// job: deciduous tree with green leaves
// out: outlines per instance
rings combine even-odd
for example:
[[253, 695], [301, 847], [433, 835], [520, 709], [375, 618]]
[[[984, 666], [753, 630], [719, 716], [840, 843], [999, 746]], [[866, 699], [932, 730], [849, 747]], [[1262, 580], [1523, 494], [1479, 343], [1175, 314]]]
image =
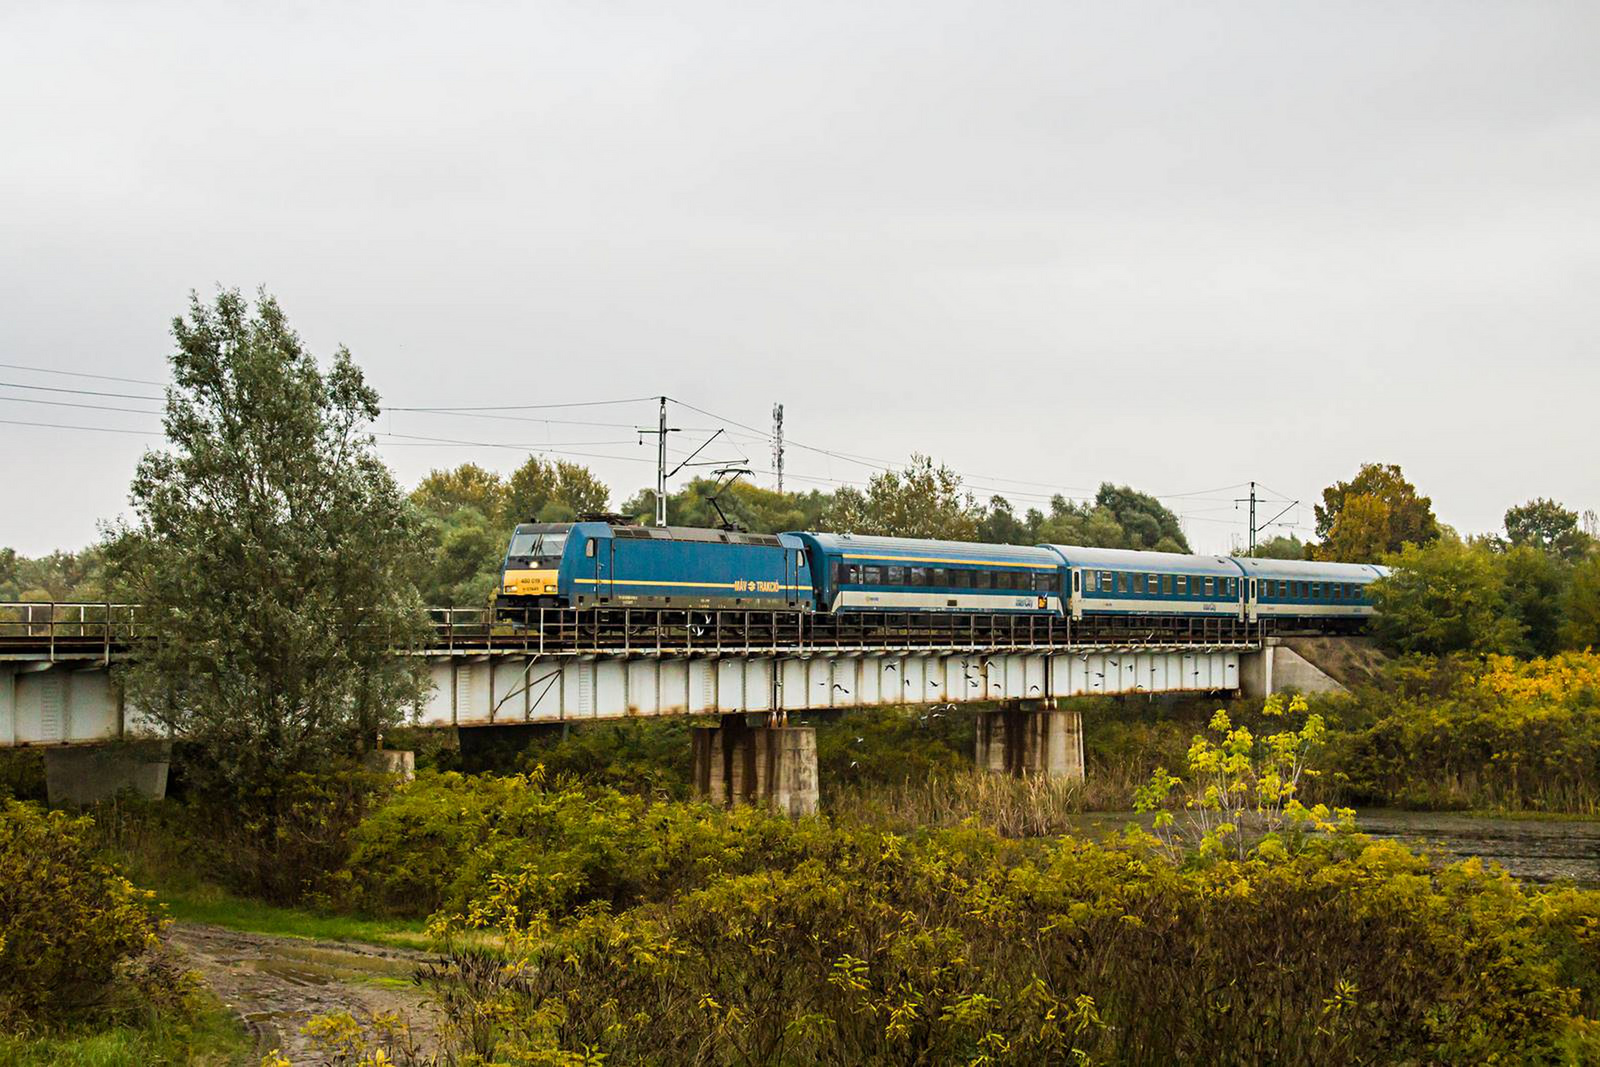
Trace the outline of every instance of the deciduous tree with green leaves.
[[277, 831], [284, 784], [298, 771], [319, 769], [359, 753], [421, 700], [427, 682], [419, 659], [392, 653], [423, 638], [428, 625], [412, 579], [419, 569], [420, 522], [378, 455], [366, 427], [379, 414], [378, 398], [343, 347], [324, 371], [291, 328], [278, 303], [263, 291], [255, 303], [230, 289], [208, 304], [193, 296], [187, 317], [177, 319], [164, 423], [170, 447], [144, 454], [130, 488], [134, 520], [107, 530], [108, 575], [115, 597], [142, 605], [147, 639], [118, 670], [128, 700], [188, 742], [187, 780], [215, 811], [269, 840]]
[[1594, 548], [1592, 539], [1579, 528], [1579, 515], [1553, 500], [1537, 498], [1522, 505], [1508, 509], [1504, 517], [1507, 540], [1512, 546], [1526, 546], [1567, 561], [1581, 558]]
[[982, 512], [972, 495], [963, 489], [961, 477], [947, 466], [935, 464], [929, 456], [914, 453], [906, 469], [885, 471], [873, 476], [865, 492], [849, 487], [838, 490], [822, 519], [825, 529], [864, 534], [959, 541], [975, 541]]
[[1409, 545], [1393, 561], [1394, 573], [1367, 587], [1377, 612], [1369, 625], [1373, 634], [1385, 646], [1397, 652], [1442, 655], [1460, 652], [1514, 654], [1522, 650], [1526, 632], [1509, 607], [1503, 561], [1484, 547], [1449, 539], [1425, 546]]
[[1317, 534], [1321, 541], [1315, 554], [1322, 560], [1354, 562], [1374, 562], [1385, 554], [1400, 551], [1406, 544], [1425, 545], [1439, 538], [1441, 530], [1433, 512], [1430, 499], [1419, 494], [1397, 465], [1366, 463], [1350, 481], [1336, 483], [1322, 491], [1323, 502], [1314, 506]]

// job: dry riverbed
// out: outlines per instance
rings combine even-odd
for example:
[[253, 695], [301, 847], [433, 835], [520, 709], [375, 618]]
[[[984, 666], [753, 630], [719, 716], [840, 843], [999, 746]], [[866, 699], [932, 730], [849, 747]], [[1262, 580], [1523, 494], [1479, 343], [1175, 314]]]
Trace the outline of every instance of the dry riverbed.
[[255, 1038], [259, 1056], [276, 1049], [294, 1065], [321, 1063], [324, 1059], [302, 1029], [312, 1017], [346, 1012], [365, 1025], [374, 1017], [391, 1016], [405, 1025], [414, 1046], [425, 1052], [432, 1049], [438, 1016], [411, 978], [417, 966], [432, 958], [425, 952], [338, 941], [315, 941], [238, 931], [202, 924], [176, 923], [168, 937], [219, 998], [242, 1019]]

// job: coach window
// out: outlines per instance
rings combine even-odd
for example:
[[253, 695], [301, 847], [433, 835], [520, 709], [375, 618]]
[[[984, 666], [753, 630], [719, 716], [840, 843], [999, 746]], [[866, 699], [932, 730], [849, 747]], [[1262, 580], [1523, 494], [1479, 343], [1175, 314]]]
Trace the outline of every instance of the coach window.
[[1208, 597], [1215, 595], [1215, 579], [1209, 576], [1204, 578], [1204, 595]]
[[906, 580], [906, 568], [902, 566], [890, 565], [885, 568], [886, 572], [886, 584], [893, 585], [904, 585]]
[[1171, 595], [1173, 591], [1173, 577], [1170, 575], [1163, 575], [1161, 578], [1161, 593], [1164, 595]]
[[925, 587], [929, 584], [928, 579], [929, 568], [914, 566], [909, 568], [908, 579], [909, 584], [913, 586]]
[[883, 575], [884, 567], [876, 565], [867, 565], [863, 567], [863, 583], [870, 585], [879, 585], [883, 584]]
[[1097, 572], [1091, 571], [1074, 571], [1074, 591], [1093, 592], [1097, 590]]

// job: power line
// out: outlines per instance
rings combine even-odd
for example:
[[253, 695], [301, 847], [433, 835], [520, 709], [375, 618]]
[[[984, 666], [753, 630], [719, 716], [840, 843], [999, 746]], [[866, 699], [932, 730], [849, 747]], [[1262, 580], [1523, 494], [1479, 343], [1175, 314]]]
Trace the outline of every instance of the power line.
[[17, 369], [34, 372], [129, 383], [134, 384], [145, 384], [159, 386], [166, 386], [166, 382], [65, 370], [7, 363], [0, 363], [0, 368]]
[[20, 383], [0, 382], [0, 386], [10, 388], [61, 393], [128, 399], [146, 400], [160, 402], [166, 398], [132, 394], [118, 393], [24, 384]]
[[37, 399], [33, 398], [0, 396], [0, 401], [60, 407], [119, 412], [158, 415], [162, 413], [157, 409], [134, 409], [130, 408]]
[[159, 431], [146, 431], [122, 429], [105, 427], [96, 427], [0, 419], [0, 424], [30, 427], [75, 430], [104, 433], [115, 433], [158, 437], [165, 435]]
[[535, 410], [605, 406], [645, 402], [658, 399], [648, 396], [634, 398], [580, 402], [466, 407], [419, 406], [414, 407], [390, 406], [384, 410], [443, 413], [458, 413]]
[[374, 431], [374, 436], [392, 438], [400, 440], [450, 445], [500, 448], [526, 452], [541, 452], [558, 455], [629, 462], [650, 462], [636, 457], [559, 450], [536, 445], [496, 442], [488, 442]]

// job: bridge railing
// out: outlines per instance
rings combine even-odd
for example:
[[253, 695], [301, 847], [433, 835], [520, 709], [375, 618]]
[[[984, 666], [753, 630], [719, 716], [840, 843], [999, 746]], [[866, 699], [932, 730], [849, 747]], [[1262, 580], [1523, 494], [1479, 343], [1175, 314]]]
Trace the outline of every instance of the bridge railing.
[[[926, 612], [819, 614], [785, 611], [632, 608], [530, 609], [508, 619], [487, 608], [428, 608], [432, 634], [422, 646], [403, 649], [416, 653], [648, 654], [653, 653], [748, 654], [854, 650], [937, 649], [1024, 651], [1095, 647], [1243, 647], [1260, 641], [1260, 628], [1232, 618], [1205, 618], [1073, 620], [1042, 615]], [[110, 659], [142, 634], [139, 606], [109, 602], [0, 602], [0, 656], [59, 659]]]
[[56, 652], [81, 654], [97, 652], [108, 658], [113, 650], [135, 636], [137, 628], [137, 609], [135, 605], [106, 602], [53, 602], [0, 602], [0, 652], [12, 646], [46, 651], [53, 659]]

